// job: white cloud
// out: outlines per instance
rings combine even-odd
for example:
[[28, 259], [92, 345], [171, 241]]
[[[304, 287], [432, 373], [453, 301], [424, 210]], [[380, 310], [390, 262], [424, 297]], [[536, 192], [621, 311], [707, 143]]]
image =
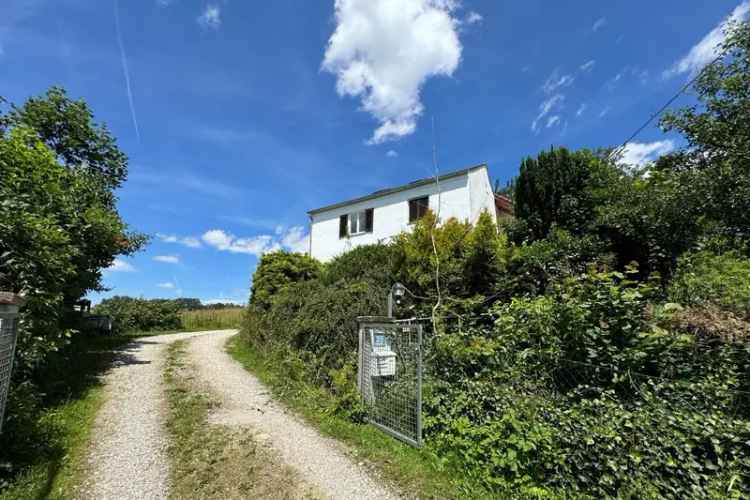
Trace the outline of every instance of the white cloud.
[[176, 287], [176, 285], [174, 283], [170, 282], [165, 282], [161, 283], [158, 283], [156, 286], [160, 288], [167, 289], [175, 289]]
[[466, 16], [464, 20], [464, 23], [469, 25], [481, 22], [483, 20], [483, 16], [478, 13], [474, 11], [470, 11]]
[[619, 163], [630, 166], [642, 167], [654, 161], [660, 156], [673, 151], [675, 147], [673, 141], [669, 140], [665, 140], [648, 143], [639, 143], [635, 142], [627, 144], [623, 152]]
[[128, 262], [118, 258], [117, 257], [109, 267], [104, 270], [107, 272], [133, 272], [136, 270], [134, 266]]
[[541, 103], [539, 107], [539, 113], [532, 123], [531, 128], [532, 131], [537, 132], [538, 130], [538, 125], [539, 121], [549, 114], [552, 111], [562, 106], [565, 98], [563, 94], [557, 94], [550, 97]]
[[568, 74], [560, 76], [556, 69], [545, 82], [542, 87], [545, 94], [550, 95], [559, 89], [569, 86], [573, 83], [575, 79], [572, 75]]
[[594, 60], [590, 60], [580, 66], [579, 69], [584, 72], [588, 72], [588, 71], [592, 70], [596, 63], [596, 61]]
[[582, 103], [576, 112], [576, 117], [580, 117], [585, 111], [587, 109], [587, 105], [586, 103]]
[[664, 78], [668, 78], [679, 74], [688, 73], [692, 76], [698, 73], [704, 66], [712, 61], [718, 55], [720, 46], [726, 38], [725, 28], [728, 22], [747, 20], [750, 15], [750, 0], [745, 0], [737, 6], [729, 16], [723, 20], [697, 43], [690, 50], [686, 55], [663, 73]]
[[611, 110], [611, 106], [607, 105], [608, 106], [605, 106], [599, 114], [599, 117], [602, 118], [606, 116]]
[[424, 110], [419, 96], [422, 85], [432, 76], [451, 76], [460, 63], [462, 49], [457, 30], [460, 21], [453, 16], [458, 2], [447, 0], [335, 0], [336, 29], [329, 39], [321, 68], [337, 76], [336, 90], [340, 96], [360, 97], [363, 110], [371, 114], [380, 124], [367, 143], [374, 144], [397, 139], [415, 132], [417, 119]]
[[593, 32], [597, 32], [607, 24], [607, 20], [605, 17], [601, 17], [595, 21], [591, 28]]
[[169, 234], [157, 233], [156, 236], [160, 241], [167, 243], [174, 243], [179, 244], [185, 246], [189, 248], [201, 248], [202, 244], [198, 238], [188, 236], [184, 237]]
[[549, 117], [546, 124], [546, 128], [550, 128], [554, 126], [559, 124], [561, 119], [559, 115], [556, 115]]
[[158, 255], [153, 257], [153, 260], [159, 262], [172, 264], [176, 264], [180, 263], [180, 259], [178, 255]]
[[308, 248], [308, 237], [302, 226], [295, 226], [288, 229], [288, 231], [282, 236], [281, 243], [282, 247], [286, 248], [294, 252], [305, 252]]
[[392, 158], [398, 157], [398, 153], [394, 150], [390, 150], [386, 152], [386, 156]]
[[265, 253], [284, 249], [296, 252], [306, 252], [308, 244], [308, 237], [302, 226], [294, 226], [287, 229], [281, 228], [273, 235], [264, 234], [243, 238], [237, 237], [231, 233], [220, 229], [213, 229], [204, 233], [201, 238], [205, 244], [218, 250], [259, 256]]
[[219, 6], [215, 4], [208, 4], [202, 13], [197, 19], [198, 24], [205, 29], [218, 29], [221, 24], [221, 10]]

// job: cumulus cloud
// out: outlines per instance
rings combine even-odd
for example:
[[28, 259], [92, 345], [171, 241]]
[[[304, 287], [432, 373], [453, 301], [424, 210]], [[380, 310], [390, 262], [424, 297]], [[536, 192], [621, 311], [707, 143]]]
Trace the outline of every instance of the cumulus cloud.
[[221, 229], [213, 229], [204, 233], [201, 238], [205, 244], [218, 250], [233, 253], [239, 253], [259, 256], [265, 253], [285, 249], [296, 252], [304, 252], [307, 248], [307, 241], [308, 237], [302, 226], [294, 226], [287, 229], [282, 228], [273, 235], [265, 234], [242, 238]]
[[153, 260], [159, 262], [173, 264], [177, 264], [181, 261], [178, 255], [158, 255], [153, 257]]
[[607, 23], [607, 21], [606, 17], [601, 17], [595, 21], [591, 28], [593, 32], [596, 32], [603, 28]]
[[221, 24], [221, 8], [215, 4], [208, 4], [197, 19], [198, 24], [204, 29], [218, 29]]
[[394, 150], [389, 150], [388, 152], [387, 150], [386, 156], [392, 158], [398, 157], [398, 153]]
[[418, 118], [424, 109], [420, 99], [421, 86], [432, 76], [451, 76], [460, 63], [462, 48], [458, 35], [459, 20], [454, 16], [458, 2], [447, 0], [335, 0], [336, 29], [329, 39], [321, 69], [337, 75], [336, 91], [341, 96], [360, 97], [363, 111], [370, 113], [380, 123], [367, 143], [374, 144], [397, 139], [415, 132]]
[[160, 288], [167, 289], [175, 289], [176, 287], [176, 285], [174, 283], [170, 282], [165, 282], [161, 283], [158, 283], [156, 286]]
[[745, 0], [737, 6], [729, 16], [723, 20], [690, 49], [688, 53], [662, 74], [666, 78], [681, 74], [688, 73], [692, 76], [698, 73], [707, 64], [717, 57], [719, 53], [720, 46], [724, 41], [726, 37], [725, 29], [728, 23], [747, 20], [750, 15], [750, 0]]
[[184, 237], [175, 235], [161, 233], [157, 233], [156, 236], [160, 241], [167, 243], [172, 243], [179, 244], [185, 246], [189, 248], [201, 248], [202, 246], [201, 241], [197, 238], [189, 236]]
[[628, 144], [623, 151], [619, 163], [629, 166], [639, 167], [643, 167], [657, 159], [657, 158], [674, 150], [675, 146], [672, 140], [664, 140], [648, 143], [641, 143], [633, 142]]
[[133, 272], [136, 270], [134, 266], [128, 262], [121, 259], [116, 258], [113, 262], [109, 267], [104, 270], [107, 272]]

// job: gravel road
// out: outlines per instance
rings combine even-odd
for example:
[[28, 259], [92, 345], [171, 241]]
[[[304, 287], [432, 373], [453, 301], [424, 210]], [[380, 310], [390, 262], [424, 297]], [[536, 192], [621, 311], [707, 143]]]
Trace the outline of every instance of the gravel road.
[[141, 500], [166, 498], [169, 490], [169, 472], [165, 450], [167, 437], [163, 428], [164, 406], [162, 379], [164, 351], [167, 344], [182, 339], [206, 335], [211, 332], [173, 334], [142, 338], [128, 345], [118, 356], [113, 366], [104, 377], [106, 400], [97, 417], [92, 435], [97, 437], [90, 447], [87, 459], [87, 478], [76, 493], [76, 498], [111, 499], [137, 499]]
[[257, 430], [256, 439], [263, 441], [277, 452], [283, 461], [298, 471], [302, 479], [327, 497], [334, 499], [393, 499], [398, 497], [349, 456], [345, 447], [337, 441], [324, 437], [300, 420], [287, 412], [272, 400], [267, 389], [225, 352], [224, 344], [235, 332], [225, 331], [211, 335], [196, 337], [189, 342], [189, 352], [201, 376], [221, 400], [222, 404], [211, 416], [212, 422], [227, 425], [249, 426]]

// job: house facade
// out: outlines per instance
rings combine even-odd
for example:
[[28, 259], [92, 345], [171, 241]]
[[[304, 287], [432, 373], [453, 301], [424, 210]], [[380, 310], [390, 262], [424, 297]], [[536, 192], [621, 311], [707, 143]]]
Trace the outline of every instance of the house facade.
[[372, 194], [309, 211], [310, 223], [309, 255], [321, 261], [327, 261], [357, 246], [386, 242], [403, 231], [409, 231], [413, 224], [429, 209], [438, 214], [441, 221], [455, 218], [460, 221], [476, 222], [482, 212], [488, 212], [495, 220], [497, 216], [496, 198], [489, 180], [487, 165], [482, 164], [476, 166], [440, 175], [438, 179], [434, 177], [418, 180], [402, 186], [377, 191]]

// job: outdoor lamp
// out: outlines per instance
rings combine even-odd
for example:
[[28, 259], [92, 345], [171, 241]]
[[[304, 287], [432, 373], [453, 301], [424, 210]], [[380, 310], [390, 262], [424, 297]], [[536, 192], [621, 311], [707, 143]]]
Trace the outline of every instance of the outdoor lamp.
[[391, 318], [393, 317], [393, 308], [394, 296], [395, 298], [396, 304], [400, 305], [402, 299], [405, 295], [406, 291], [406, 287], [402, 284], [397, 282], [391, 287], [388, 297], [388, 317]]

